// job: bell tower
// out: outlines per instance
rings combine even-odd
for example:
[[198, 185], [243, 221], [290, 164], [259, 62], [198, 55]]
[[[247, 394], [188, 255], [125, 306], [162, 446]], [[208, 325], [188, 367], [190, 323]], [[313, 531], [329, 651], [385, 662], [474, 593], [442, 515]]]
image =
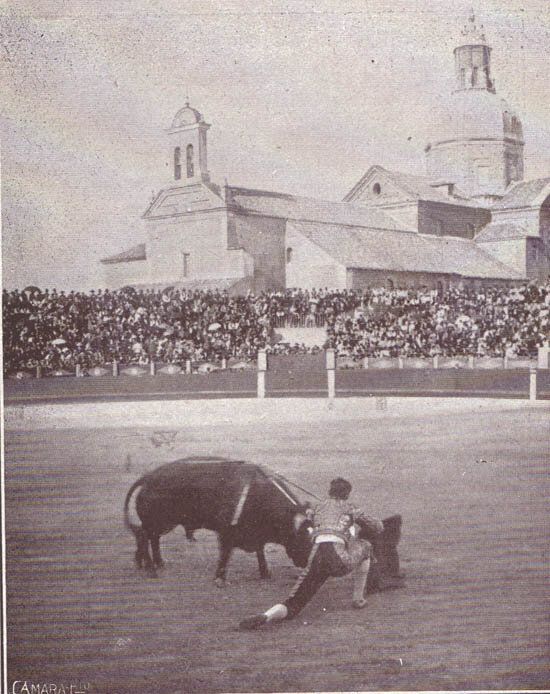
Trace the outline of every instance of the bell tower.
[[487, 44], [482, 25], [478, 28], [473, 10], [472, 10], [461, 33], [462, 37], [461, 44], [454, 49], [456, 81], [456, 90], [483, 89], [495, 94], [495, 88], [491, 73], [490, 59], [491, 55], [491, 47]]
[[169, 141], [169, 164], [174, 182], [184, 185], [201, 181], [208, 182], [210, 179], [207, 167], [207, 132], [210, 127], [204, 120], [202, 115], [195, 109], [191, 107], [187, 99], [185, 106], [177, 112], [168, 131]]
[[491, 48], [488, 43], [482, 26], [478, 24], [472, 10], [463, 28], [458, 44], [454, 51], [455, 75], [455, 87], [442, 106], [440, 117], [436, 123], [435, 134], [425, 149], [428, 175], [432, 184], [436, 186], [454, 184], [461, 193], [467, 197], [476, 198], [484, 204], [489, 204], [503, 196], [510, 184], [523, 179], [523, 133], [520, 118], [507, 102], [496, 93], [495, 85], [491, 72]]

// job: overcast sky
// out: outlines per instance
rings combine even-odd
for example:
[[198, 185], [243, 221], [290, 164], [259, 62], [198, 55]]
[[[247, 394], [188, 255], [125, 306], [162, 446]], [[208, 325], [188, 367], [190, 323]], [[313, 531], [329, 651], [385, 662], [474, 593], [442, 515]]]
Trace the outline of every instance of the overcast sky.
[[[100, 259], [146, 240], [142, 215], [154, 192], [171, 182], [165, 131], [187, 95], [209, 123], [209, 167], [213, 181], [260, 188], [340, 200], [372, 163], [412, 173], [424, 173], [423, 149], [436, 123], [438, 110], [453, 87], [453, 51], [473, 0], [13, 0], [0, 3], [2, 67], [2, 216], [3, 286], [11, 288], [35, 284], [44, 287], [87, 289], [101, 285]], [[498, 93], [517, 109], [524, 124], [526, 179], [550, 174], [550, 91], [548, 47], [550, 43], [550, 3], [546, 0], [479, 0], [473, 3], [493, 50], [492, 65]]]

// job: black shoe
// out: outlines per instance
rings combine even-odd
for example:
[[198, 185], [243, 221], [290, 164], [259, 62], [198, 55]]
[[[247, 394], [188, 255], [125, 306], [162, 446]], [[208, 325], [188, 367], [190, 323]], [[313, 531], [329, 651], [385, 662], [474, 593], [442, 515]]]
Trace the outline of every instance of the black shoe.
[[239, 629], [244, 630], [252, 630], [256, 629], [264, 624], [268, 621], [266, 614], [260, 614], [246, 618], [239, 623]]

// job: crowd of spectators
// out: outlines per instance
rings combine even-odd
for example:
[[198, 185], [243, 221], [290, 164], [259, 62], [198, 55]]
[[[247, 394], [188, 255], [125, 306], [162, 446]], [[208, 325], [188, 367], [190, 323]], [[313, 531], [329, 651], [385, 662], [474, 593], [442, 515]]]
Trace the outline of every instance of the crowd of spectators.
[[550, 281], [543, 284], [528, 284], [513, 288], [450, 288], [442, 292], [434, 290], [380, 289], [368, 291], [363, 298], [364, 311], [354, 317], [342, 315], [338, 316], [334, 325], [328, 327], [328, 346], [335, 348], [339, 354], [355, 357], [431, 357], [436, 356], [513, 357], [531, 357], [536, 355], [538, 346], [542, 345], [550, 338]]
[[22, 291], [3, 292], [4, 372], [10, 373], [40, 366], [47, 370], [74, 370], [77, 365], [84, 369], [116, 362], [123, 364], [157, 362], [183, 364], [188, 360], [200, 362], [228, 359], [253, 360], [261, 347], [279, 353], [303, 351], [300, 346], [272, 344], [275, 329], [284, 325], [324, 326], [327, 330], [327, 346], [352, 357], [461, 355], [488, 356], [531, 356], [549, 336], [550, 283], [512, 288], [450, 289], [446, 291], [399, 289], [372, 289], [364, 292], [327, 290], [290, 290], [235, 297], [221, 291], [192, 291], [181, 289], [137, 291], [131, 287], [117, 291], [61, 292], [28, 288]]

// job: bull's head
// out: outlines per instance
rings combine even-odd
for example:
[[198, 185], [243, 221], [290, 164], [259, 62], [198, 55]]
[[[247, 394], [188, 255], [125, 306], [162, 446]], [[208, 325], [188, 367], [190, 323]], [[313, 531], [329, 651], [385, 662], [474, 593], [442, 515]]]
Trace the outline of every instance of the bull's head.
[[285, 546], [287, 554], [294, 564], [299, 567], [306, 567], [312, 546], [311, 532], [312, 522], [304, 511], [299, 511], [294, 516], [292, 520], [293, 527]]

